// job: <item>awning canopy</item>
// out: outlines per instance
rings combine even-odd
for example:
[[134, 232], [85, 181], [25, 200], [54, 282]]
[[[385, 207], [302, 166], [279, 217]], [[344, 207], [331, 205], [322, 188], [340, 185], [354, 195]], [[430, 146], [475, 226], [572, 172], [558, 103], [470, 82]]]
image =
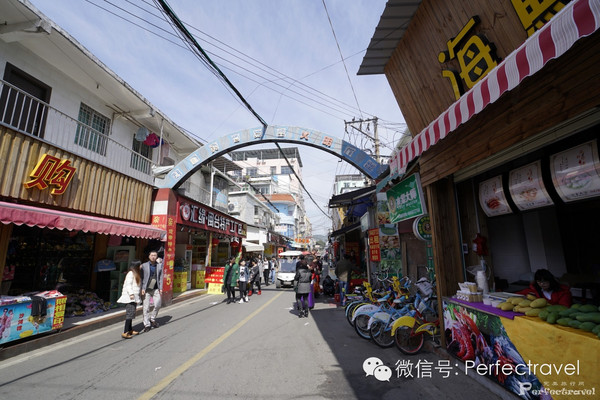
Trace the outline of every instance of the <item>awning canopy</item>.
[[357, 204], [359, 200], [368, 196], [376, 192], [376, 186], [368, 186], [349, 192], [343, 193], [339, 195], [332, 196], [327, 207], [331, 208], [335, 208]]
[[330, 235], [331, 237], [335, 237], [360, 228], [360, 222], [353, 224], [340, 229], [332, 232]]
[[562, 56], [576, 41], [597, 31], [600, 25], [600, 0], [575, 0], [568, 4], [547, 23], [527, 40], [458, 100], [417, 135], [401, 150], [393, 153], [390, 162], [390, 174], [393, 178], [404, 173], [409, 162], [417, 157], [486, 107], [494, 102], [504, 93], [517, 87], [523, 79], [534, 74], [543, 68], [550, 60]]
[[262, 252], [264, 251], [264, 247], [262, 245], [258, 244], [248, 243], [244, 243], [243, 245], [246, 252]]
[[42, 228], [57, 229], [62, 230], [90, 232], [122, 236], [164, 240], [166, 239], [166, 231], [150, 225], [92, 216], [24, 205], [4, 202], [0, 202], [0, 222], [4, 224], [26, 225], [30, 227], [36, 226]]

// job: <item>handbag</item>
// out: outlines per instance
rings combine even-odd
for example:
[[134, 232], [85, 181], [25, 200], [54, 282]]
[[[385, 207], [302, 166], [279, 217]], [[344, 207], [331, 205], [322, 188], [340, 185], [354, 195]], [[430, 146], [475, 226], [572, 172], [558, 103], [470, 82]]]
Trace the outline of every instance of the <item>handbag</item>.
[[153, 278], [149, 281], [147, 288], [147, 289], [151, 290], [155, 289], [156, 285], [156, 280], [157, 279]]

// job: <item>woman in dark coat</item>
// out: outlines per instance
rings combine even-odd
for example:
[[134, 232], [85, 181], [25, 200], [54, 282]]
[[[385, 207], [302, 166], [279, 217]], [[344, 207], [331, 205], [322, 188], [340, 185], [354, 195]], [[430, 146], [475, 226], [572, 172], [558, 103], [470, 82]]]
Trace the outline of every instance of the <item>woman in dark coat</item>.
[[294, 285], [296, 293], [296, 299], [297, 307], [299, 311], [299, 318], [308, 317], [308, 297], [310, 292], [311, 286], [312, 271], [308, 270], [308, 265], [305, 263], [299, 263], [294, 280]]

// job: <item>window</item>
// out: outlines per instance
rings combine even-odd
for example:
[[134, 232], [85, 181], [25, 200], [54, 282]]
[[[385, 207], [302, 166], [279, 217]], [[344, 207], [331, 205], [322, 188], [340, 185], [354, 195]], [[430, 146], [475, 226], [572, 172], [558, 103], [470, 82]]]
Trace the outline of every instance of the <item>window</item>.
[[148, 145], [135, 139], [135, 135], [134, 135], [132, 147], [133, 151], [131, 155], [130, 167], [136, 170], [149, 174], [151, 168], [152, 150]]
[[281, 175], [289, 175], [293, 174], [293, 169], [291, 167], [287, 166], [281, 166]]
[[256, 177], [258, 174], [258, 169], [256, 167], [246, 168], [246, 174], [251, 177]]
[[254, 215], [257, 216], [259, 215], [259, 206], [254, 206]]
[[7, 62], [4, 74], [4, 79], [8, 84], [0, 83], [1, 92], [0, 95], [0, 117], [3, 123], [18, 130], [38, 137], [43, 138], [47, 115], [47, 104], [50, 100], [51, 88], [18, 68]]
[[82, 103], [79, 112], [77, 129], [74, 142], [76, 144], [89, 150], [104, 156], [106, 155], [109, 129], [110, 129], [110, 120], [106, 117], [100, 114], [88, 106]]
[[276, 175], [277, 168], [275, 167], [277, 166], [271, 166], [270, 169], [270, 174], [272, 175]]

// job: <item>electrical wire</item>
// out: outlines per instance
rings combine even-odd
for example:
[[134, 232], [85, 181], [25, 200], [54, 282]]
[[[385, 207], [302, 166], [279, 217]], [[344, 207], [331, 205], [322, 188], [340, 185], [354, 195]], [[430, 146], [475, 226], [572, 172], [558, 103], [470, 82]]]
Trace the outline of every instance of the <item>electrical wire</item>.
[[[356, 111], [354, 107], [321, 92], [301, 82], [297, 79], [292, 78], [229, 46], [200, 30], [191, 26], [190, 28], [226, 46], [236, 52], [240, 53], [242, 57], [235, 55], [212, 43], [208, 42], [207, 43], [245, 62], [249, 59], [273, 71], [280, 75], [273, 78], [265, 77], [236, 64], [229, 60], [209, 51], [205, 51], [210, 55], [234, 66], [246, 72], [258, 76], [266, 81], [261, 83], [251, 79], [250, 80], [282, 95], [286, 94], [277, 90], [266, 85], [266, 83], [271, 83], [277, 80], [284, 80], [291, 81], [291, 85], [298, 84], [306, 89], [318, 94], [318, 96], [327, 103], [319, 102], [320, 105], [337, 111], [348, 112], [348, 109], [339, 110], [341, 106], [349, 107]], [[88, 0], [85, 1], [108, 12], [134, 25], [168, 41], [183, 48], [186, 48], [148, 29], [102, 7]], [[169, 35], [174, 35], [174, 34], [122, 8], [107, 0], [103, 0], [108, 4], [130, 15], [135, 18], [139, 19]], [[131, 1], [125, 0], [129, 3], [149, 14], [157, 18], [158, 17], [149, 11], [132, 3]], [[295, 101], [310, 107], [307, 103], [292, 96], [285, 96]], [[249, 77], [231, 68], [229, 70], [248, 80]], [[329, 103], [333, 101], [341, 104], [335, 108]], [[294, 93], [306, 99], [305, 94], [294, 91]], [[286, 90], [291, 86], [276, 85]], [[328, 113], [330, 116], [341, 119], [341, 117]], [[351, 57], [364, 52], [363, 50], [352, 55]], [[322, 109], [313, 107], [318, 111], [324, 112]], [[329, 67], [327, 66], [315, 72], [318, 72]], [[310, 76], [315, 73], [311, 73], [303, 78]], [[259, 69], [268, 73], [264, 68]], [[338, 64], [338, 62], [330, 65], [331, 66]], [[362, 112], [359, 108], [358, 112]]]
[[338, 40], [328, 11], [326, 5], [325, 0], [321, 0], [324, 7], [332, 32], [334, 38], [340, 55], [341, 60], [343, 64], [346, 74], [349, 83], [360, 114], [362, 119], [362, 112], [353, 86], [348, 71]]

